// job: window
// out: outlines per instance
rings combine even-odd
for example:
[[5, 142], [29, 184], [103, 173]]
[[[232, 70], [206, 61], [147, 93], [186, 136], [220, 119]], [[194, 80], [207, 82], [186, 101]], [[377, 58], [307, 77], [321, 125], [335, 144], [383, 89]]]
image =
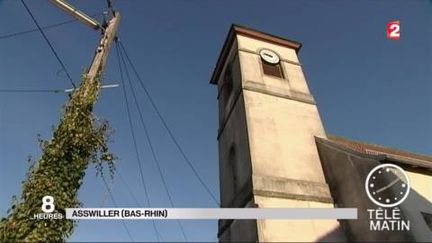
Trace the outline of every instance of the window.
[[421, 212], [422, 215], [424, 219], [430, 230], [432, 230], [432, 214], [427, 213], [423, 212]]
[[228, 63], [226, 68], [225, 70], [223, 84], [222, 90], [222, 94], [224, 98], [224, 100], [227, 100], [229, 97], [233, 89], [233, 80], [232, 67], [232, 63]]
[[236, 156], [236, 152], [234, 146], [231, 146], [228, 156], [228, 161], [230, 168], [232, 172], [232, 181], [233, 191], [236, 192], [238, 188], [238, 163]]
[[275, 64], [271, 64], [264, 61], [262, 61], [262, 65], [264, 73], [264, 74], [280, 78], [284, 78], [283, 75], [282, 69], [280, 63]]

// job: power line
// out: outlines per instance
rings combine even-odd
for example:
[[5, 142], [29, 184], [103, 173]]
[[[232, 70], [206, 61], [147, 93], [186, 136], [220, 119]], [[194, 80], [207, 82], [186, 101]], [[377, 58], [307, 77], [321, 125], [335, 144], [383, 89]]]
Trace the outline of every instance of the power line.
[[134, 72], [134, 73], [138, 80], [140, 85], [143, 89], [149, 100], [151, 105], [167, 131], [170, 137], [174, 143], [184, 159], [187, 163], [199, 181], [211, 197], [216, 204], [219, 205], [218, 201], [207, 185], [200, 176], [189, 158], [188, 158], [170, 129], [161, 113], [155, 103], [153, 99], [145, 85], [128, 55], [126, 50], [122, 42], [118, 41], [121, 48]]
[[[112, 193], [110, 188], [103, 175], [101, 176], [107, 191], [108, 192], [113, 203], [115, 207], [118, 207], [118, 205], [115, 200]], [[126, 224], [123, 219], [121, 221], [124, 228], [127, 233], [128, 236], [131, 241], [131, 242], [135, 242], [134, 241]]]
[[[137, 142], [135, 136], [134, 129], [132, 121], [128, 98], [127, 99], [127, 94], [124, 83], [125, 85], [123, 74], [123, 72], [120, 60], [120, 52], [117, 42], [116, 44], [116, 51], [118, 60], [120, 76], [121, 76], [121, 80], [123, 83], [122, 87], [123, 93], [125, 100], [127, 113], [129, 124], [131, 134], [133, 141], [134, 149], [138, 164], [140, 177], [143, 187], [146, 199], [147, 204], [150, 208], [152, 206], [151, 205], [147, 188], [143, 173], [142, 164], [138, 150]], [[152, 220], [153, 229], [154, 229], [158, 242], [160, 241], [159, 234], [154, 220]]]
[[[130, 187], [125, 180], [121, 174], [119, 170], [116, 170], [116, 174], [120, 179], [122, 183], [126, 188], [129, 194], [137, 207], [140, 207], [141, 204], [138, 202], [137, 198], [134, 194]], [[162, 238], [162, 234], [161, 236], [158, 232], [160, 238]]]
[[129, 186], [124, 179], [119, 170], [116, 170], [116, 173], [118, 177], [119, 177], [121, 181], [125, 186], [126, 187], [129, 194], [137, 207], [141, 206], [140, 205], [140, 204], [137, 199], [135, 195], [134, 195], [132, 190], [131, 190]]
[[[70, 93], [75, 91], [76, 89], [77, 88], [73, 88], [69, 89], [65, 89], [63, 90], [57, 89], [0, 89], [0, 93]], [[120, 86], [117, 84], [109, 84], [105, 85], [101, 85], [100, 87], [101, 89], [110, 88], [114, 88]]]
[[56, 89], [0, 89], [0, 92], [3, 93], [62, 93], [66, 92], [64, 90]]
[[[38, 28], [34, 28], [29, 30], [21, 31], [0, 36], [0, 40], [5, 39], [6, 39], [18, 36], [35, 32], [40, 30]], [[44, 30], [57, 27], [68, 24], [73, 23], [79, 21], [76, 19], [73, 19], [66, 21], [50, 25], [44, 26], [41, 27], [42, 30]], [[88, 15], [91, 17], [95, 17], [100, 16], [103, 14], [99, 13], [98, 14]]]
[[[120, 53], [120, 57], [125, 69], [125, 71], [128, 83], [129, 83], [129, 87], [132, 93], [134, 102], [139, 114], [139, 116], [142, 126], [143, 126], [146, 139], [149, 145], [150, 150], [154, 161], [158, 170], [158, 172], [163, 183], [163, 186], [168, 197], [171, 207], [175, 207], [174, 206], [173, 200], [168, 189], [167, 183], [164, 176], [158, 159], [148, 131], [147, 126], [144, 120], [142, 112], [137, 99], [135, 91], [132, 84], [127, 66], [123, 56], [121, 52]], [[187, 243], [187, 237], [186, 235], [183, 227], [179, 220], [177, 220], [177, 222], [182, 233], [184, 239]]]
[[[124, 178], [118, 169], [118, 167], [115, 171], [116, 177], [117, 175], [121, 182], [127, 190], [127, 191], [131, 197], [133, 201], [136, 206], [136, 207], [140, 207], [141, 205], [138, 201], [137, 197], [135, 195], [129, 185]], [[109, 191], [107, 191], [107, 195], [105, 196], [109, 196]], [[162, 234], [161, 236], [158, 232], [160, 238], [162, 238]]]
[[21, 0], [22, 3], [35, 24], [45, 40], [49, 46], [51, 50], [57, 59], [60, 64], [62, 68], [66, 74], [71, 84], [75, 89], [76, 87], [71, 77], [64, 64], [57, 53], [49, 40], [45, 34], [37, 21], [27, 5], [26, 4], [24, 0]]
[[[100, 204], [100, 208], [104, 207], [107, 200], [109, 196], [109, 192], [107, 190], [102, 197], [101, 203]], [[111, 184], [113, 184], [112, 182]]]

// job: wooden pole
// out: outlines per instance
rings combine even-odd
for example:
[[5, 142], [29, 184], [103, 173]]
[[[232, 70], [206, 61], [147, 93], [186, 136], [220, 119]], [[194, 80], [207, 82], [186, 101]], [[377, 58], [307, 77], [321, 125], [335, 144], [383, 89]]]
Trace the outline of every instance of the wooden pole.
[[[85, 81], [91, 83], [96, 82], [100, 79], [95, 78], [102, 73], [105, 66], [106, 60], [111, 46], [116, 35], [116, 31], [120, 20], [120, 13], [116, 12], [113, 17], [109, 22], [108, 26], [103, 33], [102, 37], [101, 37], [99, 45], [96, 50], [94, 58], [88, 71], [86, 74], [82, 84], [80, 86], [79, 93], [85, 96], [88, 94], [88, 88], [93, 85], [86, 85]], [[100, 87], [100, 83], [98, 83], [98, 91]]]

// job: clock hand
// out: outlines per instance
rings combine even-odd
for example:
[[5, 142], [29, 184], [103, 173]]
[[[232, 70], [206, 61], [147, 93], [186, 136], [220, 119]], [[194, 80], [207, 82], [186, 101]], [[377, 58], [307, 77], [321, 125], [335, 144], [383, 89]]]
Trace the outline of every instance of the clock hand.
[[379, 193], [384, 190], [390, 187], [396, 183], [400, 180], [402, 179], [398, 178], [392, 181], [392, 182], [385, 186], [377, 190], [376, 189], [376, 193]]

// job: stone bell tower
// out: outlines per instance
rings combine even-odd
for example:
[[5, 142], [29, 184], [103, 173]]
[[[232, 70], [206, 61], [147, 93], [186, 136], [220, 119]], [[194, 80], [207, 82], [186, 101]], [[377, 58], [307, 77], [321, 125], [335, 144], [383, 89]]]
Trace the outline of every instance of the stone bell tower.
[[[316, 104], [308, 88], [297, 54], [301, 46], [298, 42], [278, 37], [244, 27], [233, 25], [228, 34], [211, 79], [210, 83], [216, 85], [218, 90], [219, 120], [218, 138], [219, 146], [221, 207], [300, 208], [333, 207], [333, 202], [323, 172], [314, 137], [326, 137]], [[329, 240], [333, 241], [344, 240], [337, 220], [220, 220], [218, 236], [220, 241], [312, 241]]]

